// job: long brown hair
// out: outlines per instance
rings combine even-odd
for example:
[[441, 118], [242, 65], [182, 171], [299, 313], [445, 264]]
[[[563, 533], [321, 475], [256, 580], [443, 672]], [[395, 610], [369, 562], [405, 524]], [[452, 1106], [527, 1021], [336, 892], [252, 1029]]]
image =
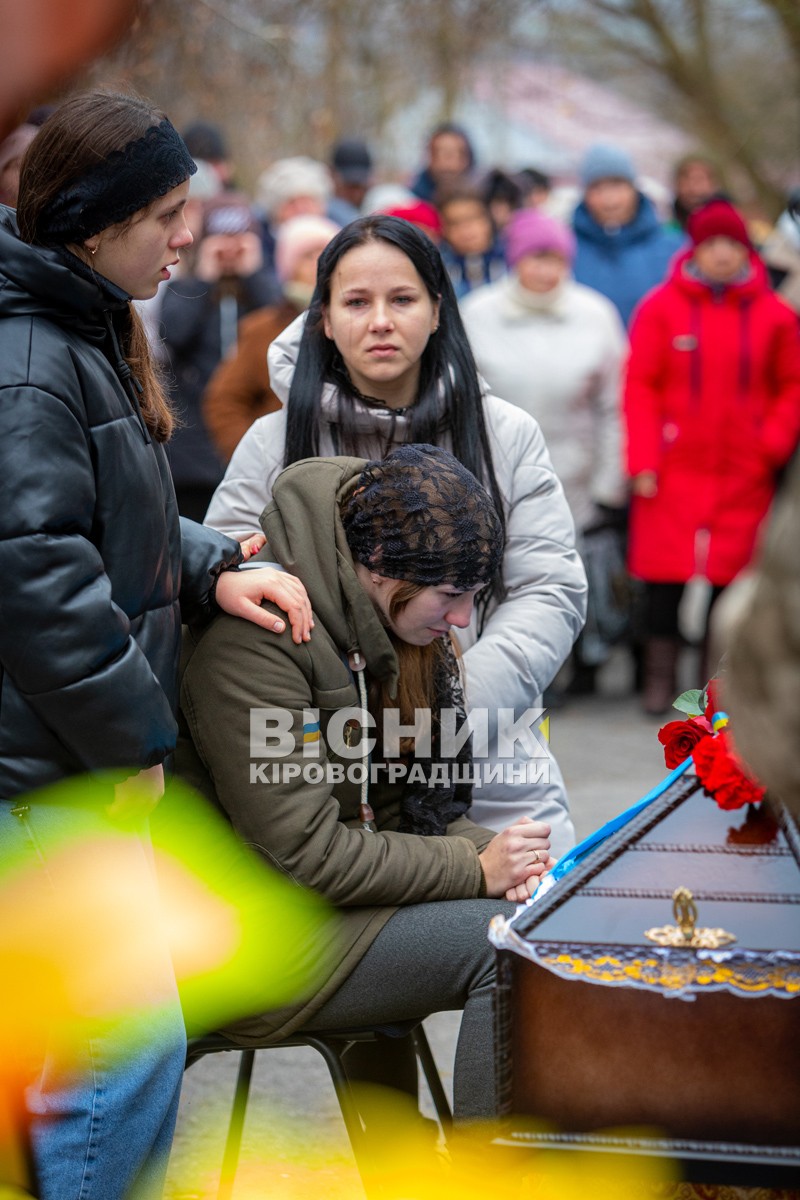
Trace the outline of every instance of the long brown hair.
[[[40, 229], [43, 217], [63, 188], [106, 159], [112, 151], [121, 150], [132, 141], [144, 136], [149, 128], [164, 119], [164, 113], [138, 96], [98, 91], [75, 95], [59, 106], [43, 125], [26, 152], [21, 166], [17, 218], [21, 238], [30, 244], [41, 245]], [[174, 426], [174, 418], [150, 348], [142, 321], [134, 305], [129, 303], [127, 329], [123, 330], [122, 347], [124, 357], [142, 387], [140, 402], [143, 417], [153, 437], [162, 442], [168, 441]], [[138, 213], [120, 224], [120, 233], [142, 215]], [[82, 258], [82, 247], [73, 247]]]
[[[385, 708], [397, 708], [400, 725], [414, 725], [415, 708], [434, 710], [437, 702], [436, 676], [445, 659], [444, 642], [438, 638], [427, 646], [413, 645], [405, 642], [388, 629], [387, 631], [398, 659], [399, 675], [396, 695], [391, 697], [385, 684], [377, 685], [373, 698], [377, 727], [383, 729], [382, 715]], [[412, 599], [424, 589], [421, 585], [402, 580], [392, 595], [388, 605], [388, 617], [393, 621]], [[414, 753], [414, 738], [400, 738], [400, 750], [402, 754]], [[457, 642], [450, 636], [450, 642], [460, 666], [461, 657]]]

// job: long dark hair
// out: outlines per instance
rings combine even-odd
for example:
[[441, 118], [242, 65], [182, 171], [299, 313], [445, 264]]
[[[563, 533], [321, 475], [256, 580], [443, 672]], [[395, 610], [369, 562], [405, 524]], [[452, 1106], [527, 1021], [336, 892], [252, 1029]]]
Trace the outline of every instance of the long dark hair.
[[[45, 122], [27, 150], [21, 166], [17, 218], [21, 239], [33, 245], [41, 245], [40, 228], [44, 216], [63, 188], [95, 167], [114, 151], [122, 149], [164, 118], [164, 114], [150, 103], [136, 96], [97, 91], [76, 95], [61, 104]], [[129, 303], [128, 323], [122, 341], [123, 355], [142, 388], [140, 403], [143, 417], [152, 435], [159, 441], [167, 441], [174, 426], [174, 418], [150, 350], [143, 324], [135, 307]]]
[[[478, 372], [461, 319], [454, 291], [438, 250], [426, 235], [405, 220], [378, 214], [358, 219], [341, 230], [324, 249], [318, 261], [317, 283], [307, 316], [288, 400], [284, 465], [320, 454], [319, 430], [322, 391], [326, 383], [335, 386], [340, 398], [338, 414], [342, 446], [350, 453], [359, 453], [352, 403], [357, 395], [336, 344], [324, 333], [323, 310], [330, 300], [331, 278], [341, 258], [352, 249], [381, 240], [401, 250], [413, 264], [433, 302], [439, 304], [439, 330], [429, 338], [420, 360], [419, 392], [407, 424], [407, 442], [439, 445], [449, 437], [451, 453], [488, 487], [505, 532], [504, 506], [493, 463]], [[482, 621], [490, 599], [503, 597], [502, 579], [500, 573], [480, 596], [479, 615]]]

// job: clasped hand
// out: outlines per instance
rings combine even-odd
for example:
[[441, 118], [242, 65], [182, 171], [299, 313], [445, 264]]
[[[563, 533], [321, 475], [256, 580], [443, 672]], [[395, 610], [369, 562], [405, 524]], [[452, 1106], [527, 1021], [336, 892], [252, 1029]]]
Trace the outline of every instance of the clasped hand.
[[486, 885], [487, 896], [494, 898], [503, 897], [511, 902], [522, 903], [532, 895], [546, 871], [552, 869], [556, 861], [550, 854], [550, 825], [523, 816], [519, 821], [497, 834], [479, 856]]

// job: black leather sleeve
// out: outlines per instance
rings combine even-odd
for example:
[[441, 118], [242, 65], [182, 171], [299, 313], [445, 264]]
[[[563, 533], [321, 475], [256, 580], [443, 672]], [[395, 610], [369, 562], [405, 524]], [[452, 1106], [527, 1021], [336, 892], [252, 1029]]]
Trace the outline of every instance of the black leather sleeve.
[[187, 625], [207, 620], [218, 611], [214, 598], [216, 582], [220, 572], [241, 562], [242, 556], [239, 544], [234, 539], [181, 516], [182, 575], [180, 597], [182, 621]]

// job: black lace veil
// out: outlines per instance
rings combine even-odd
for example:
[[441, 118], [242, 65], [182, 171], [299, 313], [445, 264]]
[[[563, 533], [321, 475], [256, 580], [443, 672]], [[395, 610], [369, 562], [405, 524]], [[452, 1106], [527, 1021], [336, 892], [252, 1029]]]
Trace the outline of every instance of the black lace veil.
[[431, 445], [410, 445], [398, 446], [385, 459], [369, 463], [342, 504], [341, 514], [347, 541], [355, 559], [380, 575], [428, 586], [446, 583], [463, 591], [490, 581], [499, 568], [503, 552], [503, 529], [491, 496], [475, 477], [447, 451]]

